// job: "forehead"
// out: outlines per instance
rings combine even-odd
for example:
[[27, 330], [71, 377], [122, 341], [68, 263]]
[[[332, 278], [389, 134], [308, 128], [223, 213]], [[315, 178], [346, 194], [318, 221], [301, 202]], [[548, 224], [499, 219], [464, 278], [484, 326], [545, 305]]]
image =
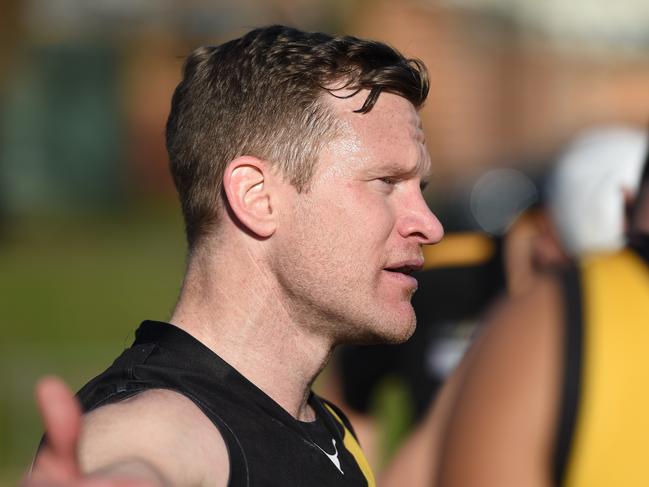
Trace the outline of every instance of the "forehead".
[[[326, 95], [326, 100], [341, 125], [340, 135], [332, 143], [330, 147], [335, 153], [337, 162], [358, 163], [365, 166], [379, 166], [383, 165], [398, 166], [405, 170], [414, 171], [426, 176], [430, 170], [430, 162], [425, 146], [424, 134], [420, 118], [414, 106], [405, 98], [389, 93], [382, 93], [373, 108], [367, 114], [353, 112], [361, 107], [369, 92], [364, 90], [349, 98], [337, 98], [331, 95]], [[345, 91], [341, 90], [336, 96], [345, 96]]]

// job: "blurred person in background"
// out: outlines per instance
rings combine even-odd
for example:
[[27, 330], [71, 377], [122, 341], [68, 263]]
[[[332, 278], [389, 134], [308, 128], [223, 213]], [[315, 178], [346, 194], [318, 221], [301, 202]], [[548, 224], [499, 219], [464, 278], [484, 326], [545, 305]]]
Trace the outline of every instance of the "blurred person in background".
[[647, 154], [636, 200], [629, 208], [630, 219], [627, 245], [622, 250], [593, 252], [561, 272], [540, 275], [528, 291], [501, 304], [463, 362], [449, 389], [450, 400], [446, 418], [450, 418], [440, 448], [438, 486], [498, 485], [503, 486], [608, 486], [612, 485], [641, 486], [649, 483], [646, 466], [646, 443], [649, 436], [649, 400], [644, 387], [648, 379], [646, 364], [649, 323], [649, 167]]
[[[558, 154], [557, 160], [544, 179], [544, 196], [541, 202], [535, 205], [515, 221], [504, 238], [503, 255], [508, 295], [511, 300], [527, 295], [539, 277], [549, 270], [569, 267], [574, 260], [594, 252], [614, 252], [623, 248], [626, 238], [626, 219], [638, 188], [647, 150], [647, 134], [639, 129], [621, 126], [591, 128], [581, 133]], [[405, 480], [411, 486], [430, 486], [436, 474], [446, 422], [454, 407], [454, 397], [462, 372], [456, 372], [429, 410], [423, 423], [412, 435], [386, 470], [382, 480], [385, 486], [398, 485]]]
[[647, 148], [647, 135], [643, 130], [629, 126], [596, 126], [580, 132], [559, 152], [544, 179], [542, 201], [517, 219], [508, 231], [504, 244], [504, 252], [508, 291], [510, 295], [516, 295], [526, 291], [538, 272], [545, 269], [569, 264], [571, 260], [593, 252], [618, 250], [625, 244], [627, 209], [637, 191]]
[[311, 392], [311, 385], [336, 345], [343, 343], [402, 342], [412, 334], [416, 320], [410, 301], [418, 283], [410, 274], [423, 266], [422, 246], [440, 241], [444, 231], [420, 194], [431, 166], [417, 112], [429, 91], [425, 66], [380, 43], [273, 26], [256, 30], [220, 46], [198, 48], [187, 59], [182, 80], [174, 94], [167, 129], [167, 148], [185, 219], [189, 255], [184, 284], [169, 323], [144, 321], [136, 333], [136, 341], [105, 371], [78, 392], [79, 406], [59, 380], [47, 379], [38, 386], [37, 397], [48, 432], [26, 485], [77, 484], [84, 474], [119, 481], [128, 478], [155, 485], [375, 485], [374, 477], [343, 413]]

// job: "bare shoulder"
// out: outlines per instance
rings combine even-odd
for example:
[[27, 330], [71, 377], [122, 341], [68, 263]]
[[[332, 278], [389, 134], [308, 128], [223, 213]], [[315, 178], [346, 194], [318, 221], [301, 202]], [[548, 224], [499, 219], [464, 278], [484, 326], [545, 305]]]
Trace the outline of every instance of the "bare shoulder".
[[213, 424], [191, 400], [172, 390], [157, 389], [144, 392], [123, 401], [98, 408], [84, 416], [79, 452], [82, 471], [89, 472], [108, 469], [130, 470], [132, 465], [150, 467], [150, 471], [158, 473], [172, 485], [227, 485], [229, 466], [227, 448], [219, 431]]
[[549, 465], [553, 447], [555, 422], [559, 400], [562, 354], [563, 299], [557, 276], [547, 275], [539, 278], [528, 293], [514, 299], [505, 300], [495, 308], [467, 359], [463, 376], [452, 410], [444, 444], [440, 475], [441, 485], [449, 486], [492, 485], [508, 486], [525, 485], [532, 487], [549, 485]]

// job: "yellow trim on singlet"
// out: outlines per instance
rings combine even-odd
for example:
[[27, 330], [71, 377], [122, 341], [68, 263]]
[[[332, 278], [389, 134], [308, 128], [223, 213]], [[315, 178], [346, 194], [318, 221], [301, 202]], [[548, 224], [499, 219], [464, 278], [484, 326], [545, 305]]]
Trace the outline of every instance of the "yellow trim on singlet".
[[595, 256], [585, 260], [582, 267], [583, 319], [583, 362], [581, 392], [575, 434], [569, 459], [565, 485], [571, 487], [649, 487], [649, 268], [639, 256], [629, 249], [615, 254]]
[[358, 442], [352, 433], [348, 429], [345, 424], [336, 412], [329, 405], [325, 403], [326, 408], [343, 427], [344, 431], [343, 439], [343, 443], [345, 447], [352, 455], [355, 459], [360, 469], [367, 481], [368, 487], [376, 487], [376, 482], [371, 468]]

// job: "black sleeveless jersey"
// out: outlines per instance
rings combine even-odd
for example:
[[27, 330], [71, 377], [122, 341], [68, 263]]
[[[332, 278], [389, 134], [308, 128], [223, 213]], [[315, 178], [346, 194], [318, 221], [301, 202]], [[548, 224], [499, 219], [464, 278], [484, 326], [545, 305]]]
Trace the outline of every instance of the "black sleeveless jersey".
[[309, 403], [316, 413], [317, 420], [312, 423], [301, 422], [295, 419], [262, 391], [195, 338], [175, 326], [165, 323], [145, 321], [136, 332], [136, 339], [132, 346], [123, 352], [107, 370], [84, 386], [78, 393], [84, 411], [88, 412], [105, 404], [114, 403], [149, 389], [168, 389], [178, 392], [193, 401], [220, 431], [228, 450], [230, 465], [229, 486], [374, 486], [375, 482], [368, 464], [354, 436], [349, 422], [338, 409], [311, 393]]

